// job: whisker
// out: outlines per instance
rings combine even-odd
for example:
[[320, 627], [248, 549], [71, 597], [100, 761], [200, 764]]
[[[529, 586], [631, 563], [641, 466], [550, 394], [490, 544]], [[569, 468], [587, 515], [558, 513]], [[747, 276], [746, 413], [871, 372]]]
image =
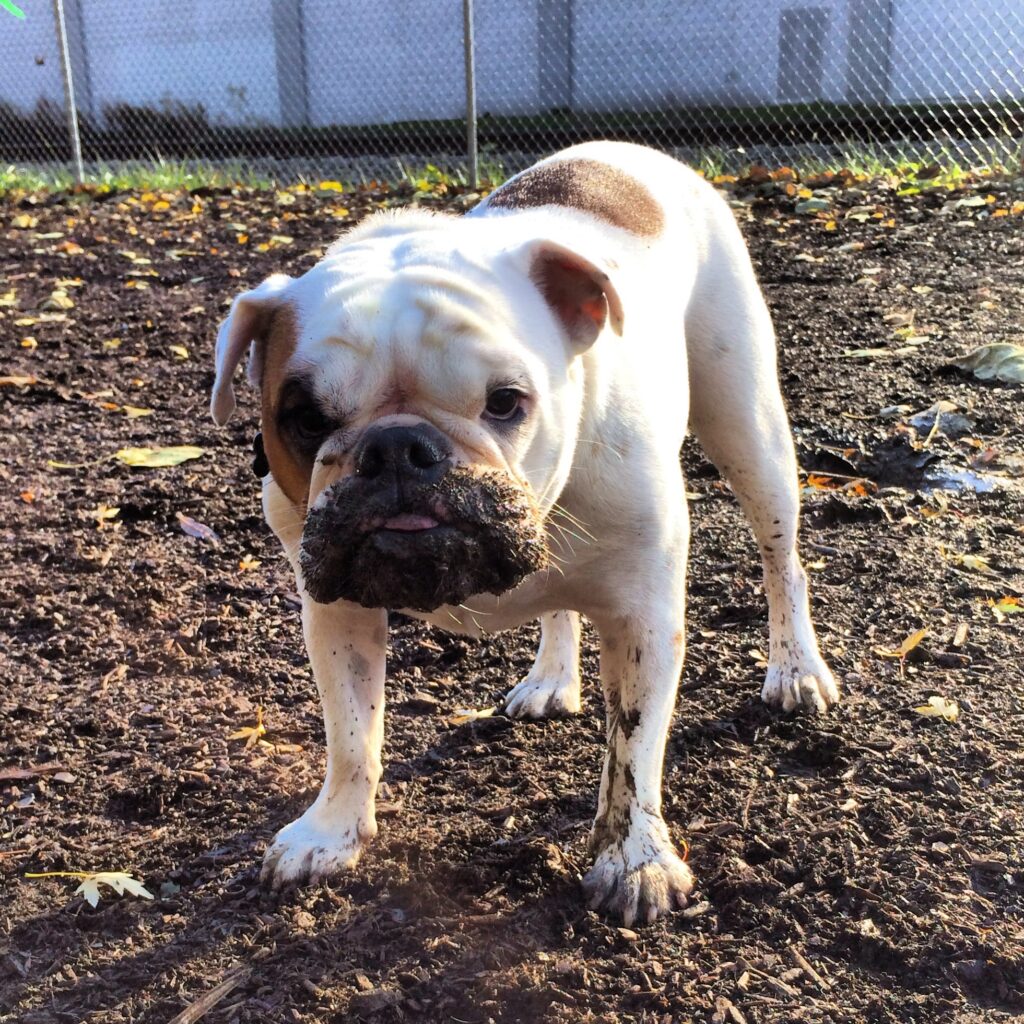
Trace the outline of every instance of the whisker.
[[623, 460], [623, 456], [621, 452], [608, 443], [592, 439], [577, 438], [577, 444], [590, 444], [606, 448], [614, 454], [621, 461]]
[[552, 506], [551, 515], [561, 516], [578, 529], [590, 539], [596, 542], [597, 538], [591, 533], [583, 523], [557, 503]]

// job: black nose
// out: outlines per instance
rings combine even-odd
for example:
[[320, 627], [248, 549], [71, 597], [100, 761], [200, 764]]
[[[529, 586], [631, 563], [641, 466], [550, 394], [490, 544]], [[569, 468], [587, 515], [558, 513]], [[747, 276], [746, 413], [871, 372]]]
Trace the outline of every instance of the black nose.
[[440, 478], [448, 468], [451, 452], [450, 444], [444, 435], [429, 423], [370, 428], [361, 439], [354, 455], [356, 475], [372, 480], [384, 474], [409, 477], [425, 483], [433, 482]]

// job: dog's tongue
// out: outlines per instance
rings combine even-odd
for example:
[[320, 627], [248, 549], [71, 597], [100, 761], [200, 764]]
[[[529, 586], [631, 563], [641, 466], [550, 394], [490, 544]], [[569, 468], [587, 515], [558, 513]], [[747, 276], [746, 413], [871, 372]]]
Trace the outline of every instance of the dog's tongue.
[[382, 529], [411, 532], [427, 530], [438, 526], [438, 521], [428, 516], [408, 513], [403, 513], [386, 520], [382, 525]]

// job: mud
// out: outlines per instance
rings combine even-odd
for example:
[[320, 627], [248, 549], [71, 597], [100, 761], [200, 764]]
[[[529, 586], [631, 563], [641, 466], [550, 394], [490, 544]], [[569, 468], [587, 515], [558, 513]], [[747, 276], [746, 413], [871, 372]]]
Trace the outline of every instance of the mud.
[[[326, 603], [343, 598], [366, 607], [433, 611], [442, 606], [462, 604], [475, 593], [503, 594], [547, 564], [546, 536], [537, 508], [524, 490], [502, 474], [454, 466], [435, 483], [405, 490], [399, 503], [390, 493], [353, 476], [337, 483], [328, 490], [326, 502], [308, 513], [303, 535], [301, 562], [304, 580], [313, 599]], [[408, 533], [378, 529], [381, 522], [404, 511], [436, 517], [441, 525], [430, 530]]]

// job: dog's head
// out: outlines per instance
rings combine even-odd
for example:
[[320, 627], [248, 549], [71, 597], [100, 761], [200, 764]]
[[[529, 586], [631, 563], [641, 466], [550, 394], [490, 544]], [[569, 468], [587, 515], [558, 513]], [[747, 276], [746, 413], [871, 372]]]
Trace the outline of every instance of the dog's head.
[[304, 587], [317, 602], [345, 599], [367, 606], [432, 610], [482, 592], [504, 593], [547, 564], [545, 520], [572, 467], [584, 391], [579, 355], [595, 341], [606, 322], [621, 332], [622, 308], [605, 271], [581, 255], [552, 241], [510, 237], [502, 218], [467, 219], [406, 213], [373, 217], [330, 249], [324, 259], [299, 279], [277, 274], [237, 298], [218, 335], [212, 413], [217, 424], [226, 422], [235, 407], [231, 376], [248, 349], [250, 379], [261, 391], [264, 446], [273, 478], [304, 520], [300, 559]]

